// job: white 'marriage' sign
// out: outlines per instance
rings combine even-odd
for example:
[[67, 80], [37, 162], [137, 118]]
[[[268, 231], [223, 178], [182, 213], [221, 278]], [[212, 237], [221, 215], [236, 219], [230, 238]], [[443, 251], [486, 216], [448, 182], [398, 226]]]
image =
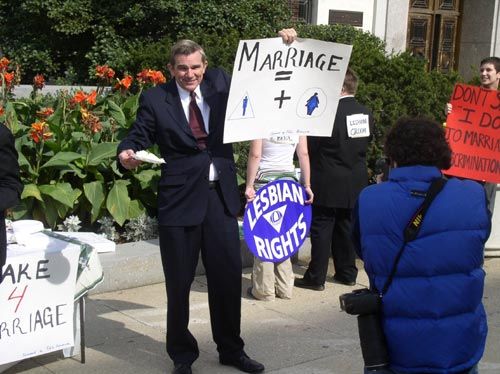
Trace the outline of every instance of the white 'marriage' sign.
[[225, 122], [224, 141], [226, 143], [270, 137], [279, 133], [322, 136], [331, 136], [333, 124], [346, 71], [353, 46], [309, 39], [300, 39], [289, 45], [284, 44], [281, 38], [240, 40], [234, 65]]
[[[3, 280], [0, 286], [0, 365], [38, 355], [74, 346], [73, 318], [75, 286], [80, 250], [79, 245], [53, 239], [49, 240], [48, 250], [30, 250], [14, 245], [11, 252], [7, 257], [7, 262], [2, 270]], [[34, 235], [41, 235], [42, 240], [44, 234], [40, 233]]]

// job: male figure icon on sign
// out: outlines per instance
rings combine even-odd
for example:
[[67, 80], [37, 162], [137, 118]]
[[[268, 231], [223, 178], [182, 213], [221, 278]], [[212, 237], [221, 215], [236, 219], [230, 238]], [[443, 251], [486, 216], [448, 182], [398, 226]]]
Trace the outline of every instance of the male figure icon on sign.
[[318, 93], [316, 92], [315, 91], [314, 95], [309, 98], [305, 106], [307, 107], [307, 115], [311, 115], [315, 109], [319, 106], [319, 102]]
[[240, 119], [245, 119], [254, 118], [255, 116], [253, 109], [252, 98], [246, 91], [241, 97], [237, 104], [233, 108], [231, 112], [230, 118], [231, 120]]
[[242, 102], [243, 111], [242, 115], [245, 116], [246, 112], [246, 110], [248, 103], [248, 96], [245, 96]]

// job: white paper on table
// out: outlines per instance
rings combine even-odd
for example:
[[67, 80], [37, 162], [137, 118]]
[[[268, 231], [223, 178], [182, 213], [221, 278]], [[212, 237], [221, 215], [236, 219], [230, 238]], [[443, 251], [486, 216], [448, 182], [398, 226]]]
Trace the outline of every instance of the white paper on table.
[[98, 253], [114, 252], [116, 248], [116, 243], [108, 239], [101, 235], [91, 232], [55, 232], [57, 234], [63, 235], [70, 238], [74, 238], [82, 242], [90, 245], [96, 249]]

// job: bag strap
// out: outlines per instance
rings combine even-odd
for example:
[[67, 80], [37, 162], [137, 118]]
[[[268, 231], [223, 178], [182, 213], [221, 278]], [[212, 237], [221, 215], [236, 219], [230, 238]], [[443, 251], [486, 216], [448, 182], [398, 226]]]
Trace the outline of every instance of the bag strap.
[[404, 239], [403, 243], [397, 254], [391, 270], [391, 272], [380, 294], [382, 297], [386, 292], [391, 284], [404, 249], [407, 243], [414, 240], [417, 236], [420, 230], [427, 211], [430, 205], [434, 199], [443, 188], [447, 181], [445, 178], [440, 178], [434, 180], [431, 184], [428, 191], [427, 191], [423, 202], [412, 217], [405, 229], [403, 237]]

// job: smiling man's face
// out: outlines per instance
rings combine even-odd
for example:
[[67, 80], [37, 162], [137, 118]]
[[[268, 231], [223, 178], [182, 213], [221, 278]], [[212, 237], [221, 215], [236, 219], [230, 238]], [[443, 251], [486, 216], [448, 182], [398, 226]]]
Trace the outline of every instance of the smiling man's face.
[[188, 55], [179, 54], [175, 56], [175, 67], [168, 63], [168, 66], [170, 73], [181, 87], [190, 92], [195, 90], [197, 86], [201, 84], [207, 66], [207, 62], [202, 60], [201, 52], [197, 51]]
[[500, 78], [500, 71], [495, 70], [495, 65], [491, 63], [486, 63], [480, 66], [480, 75], [481, 87], [489, 89], [498, 89]]

